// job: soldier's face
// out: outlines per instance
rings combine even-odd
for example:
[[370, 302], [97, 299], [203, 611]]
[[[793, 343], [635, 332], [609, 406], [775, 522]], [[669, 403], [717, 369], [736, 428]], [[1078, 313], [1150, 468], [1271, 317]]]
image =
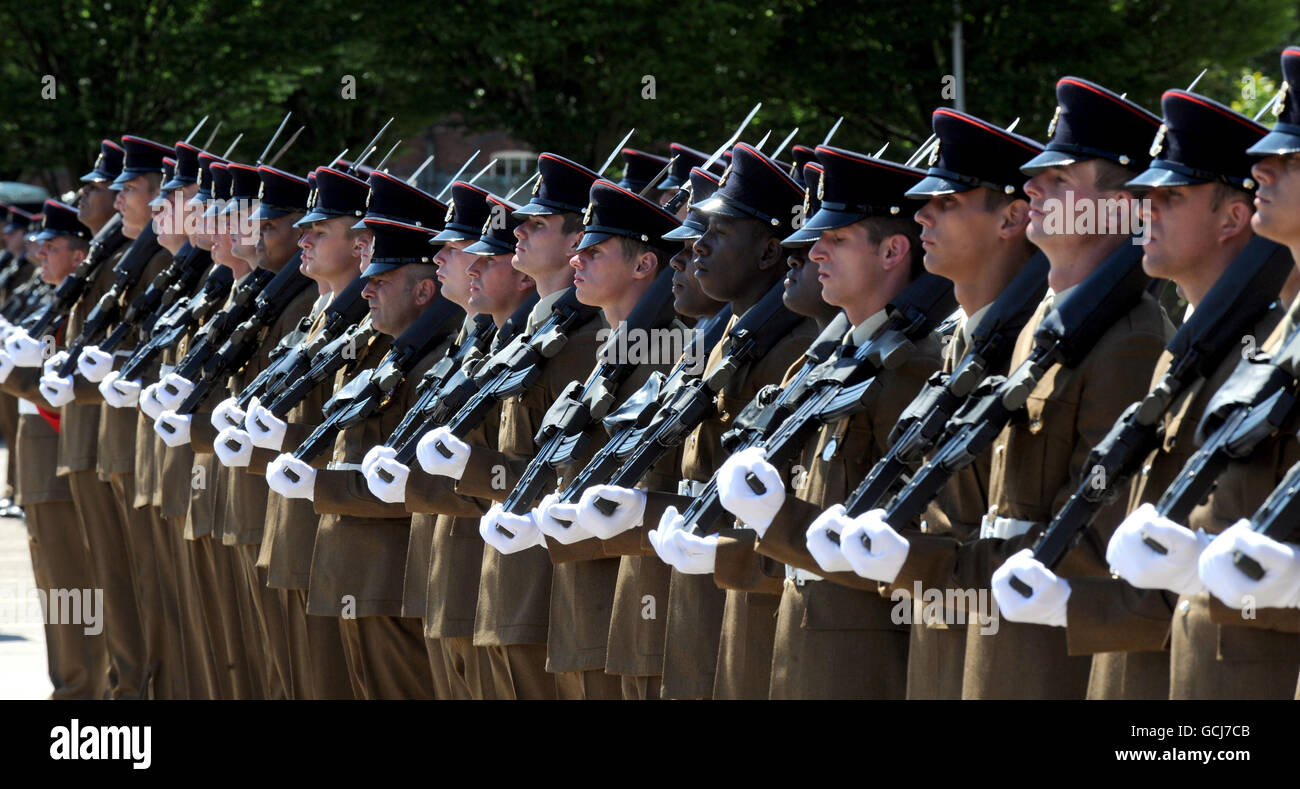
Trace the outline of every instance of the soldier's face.
[[1254, 201], [1256, 211], [1251, 223], [1254, 230], [1260, 235], [1288, 246], [1300, 245], [1300, 156], [1293, 154], [1267, 156], [1252, 166], [1252, 174], [1258, 185]]
[[112, 217], [116, 195], [104, 182], [89, 182], [82, 185], [79, 191], [80, 197], [77, 208], [78, 218], [82, 223], [93, 229], [99, 228]]
[[211, 256], [216, 263], [234, 268], [247, 263], [234, 254], [231, 235], [225, 233], [206, 235], [210, 242]]
[[1149, 200], [1149, 211], [1145, 219], [1148, 224], [1149, 236], [1144, 248], [1143, 268], [1149, 276], [1179, 281], [1180, 275], [1195, 267], [1204, 252], [1217, 246], [1220, 223], [1216, 220], [1226, 206], [1220, 205], [1218, 210], [1212, 209], [1216, 187], [1212, 184], [1155, 188], [1145, 195]]
[[512, 267], [512, 253], [488, 256], [473, 256], [475, 259], [469, 263], [466, 272], [469, 279], [468, 290], [468, 303], [475, 312], [494, 314], [502, 313], [520, 291], [520, 285], [527, 277]]
[[436, 286], [431, 279], [417, 279], [406, 266], [397, 269], [373, 275], [368, 278], [362, 295], [369, 302], [371, 322], [379, 332], [393, 336], [398, 335], [413, 322], [421, 310], [436, 294]]
[[1105, 216], [1104, 202], [1126, 197], [1127, 193], [1103, 191], [1096, 186], [1096, 162], [1091, 160], [1058, 167], [1051, 167], [1027, 180], [1024, 190], [1030, 199], [1027, 238], [1052, 258], [1054, 252], [1075, 249], [1083, 243], [1089, 243], [1110, 230], [1103, 227], [1090, 227], [1086, 233], [1075, 233], [1075, 217], [1069, 215], [1067, 207], [1072, 204], [1076, 207], [1092, 205], [1096, 216]]
[[563, 230], [564, 217], [560, 215], [529, 216], [513, 230], [517, 240], [512, 264], [519, 270], [531, 275], [555, 270], [558, 264], [563, 261], [567, 263], [576, 250], [576, 245], [581, 237], [581, 231], [565, 234]]
[[617, 303], [636, 277], [641, 262], [627, 255], [620, 238], [611, 238], [579, 251], [571, 258], [570, 263], [575, 272], [573, 279], [577, 299], [584, 304], [603, 308]]
[[152, 219], [154, 230], [161, 245], [174, 253], [188, 240], [183, 231], [183, 214], [178, 218], [176, 211], [176, 198], [170, 192], [161, 206], [153, 209], [154, 213]]
[[478, 257], [463, 251], [471, 242], [467, 241], [451, 241], [444, 244], [438, 251], [434, 258], [434, 262], [437, 267], [437, 277], [442, 295], [454, 303], [470, 312], [470, 288], [471, 280], [467, 270]]
[[145, 176], [139, 176], [124, 183], [115, 200], [113, 206], [123, 217], [123, 233], [129, 238], [135, 238], [152, 219], [152, 210], [148, 203], [156, 196], [156, 190], [152, 189], [150, 179]]
[[84, 252], [80, 250], [73, 250], [70, 246], [68, 237], [60, 236], [43, 242], [37, 255], [42, 281], [52, 285], [58, 285], [74, 270], [84, 257]]
[[843, 308], [854, 304], [873, 293], [880, 286], [884, 246], [889, 244], [889, 238], [883, 238], [879, 244], [872, 243], [864, 222], [856, 222], [847, 226], [824, 231], [808, 252], [809, 261], [816, 264], [818, 277], [822, 287], [822, 298], [826, 303]]
[[986, 189], [978, 188], [964, 192], [931, 197], [913, 217], [922, 228], [920, 236], [925, 270], [960, 283], [976, 281], [981, 277], [983, 264], [989, 252], [999, 240], [999, 229], [1002, 224], [1002, 212], [985, 210]]
[[292, 226], [303, 214], [298, 212], [259, 222], [258, 238], [256, 242], [256, 265], [260, 268], [266, 268], [277, 271], [292, 257], [296, 249], [300, 230]]
[[752, 285], [756, 264], [762, 257], [767, 239], [755, 231], [756, 220], [751, 220], [714, 215], [710, 216], [708, 229], [695, 243], [691, 270], [705, 294], [716, 300], [726, 302], [744, 294]]
[[674, 298], [674, 310], [681, 315], [694, 318], [703, 317], [716, 313], [724, 305], [705, 294], [690, 271], [690, 265], [693, 254], [694, 241], [684, 241], [682, 249], [670, 259], [669, 264], [673, 270], [672, 281], [672, 291]]
[[783, 282], [784, 289], [783, 302], [786, 307], [797, 314], [809, 316], [817, 314], [822, 309], [822, 285], [818, 277], [818, 271], [816, 265], [809, 265], [808, 256], [809, 248], [790, 248], [787, 258], [788, 271]]
[[344, 276], [356, 276], [358, 264], [355, 242], [349, 231], [354, 221], [351, 217], [337, 217], [313, 223], [302, 230], [297, 246], [302, 250], [302, 261], [301, 270], [303, 274], [319, 282], [328, 282]]

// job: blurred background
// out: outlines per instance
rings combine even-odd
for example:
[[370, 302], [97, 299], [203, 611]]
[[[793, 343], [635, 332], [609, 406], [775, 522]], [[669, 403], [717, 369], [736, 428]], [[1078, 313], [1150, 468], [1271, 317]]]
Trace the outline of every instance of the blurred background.
[[1019, 117], [1017, 131], [1043, 141], [1055, 106], [1053, 84], [1066, 73], [1099, 82], [1158, 113], [1161, 91], [1184, 86], [1208, 68], [1196, 90], [1252, 116], [1276, 91], [1280, 50], [1300, 40], [1296, 6], [1289, 0], [1123, 0], [1053, 3], [1024, 0], [911, 0], [907, 2], [656, 0], [564, 0], [364, 3], [327, 0], [212, 2], [201, 0], [50, 0], [41, 4], [0, 0], [0, 181], [22, 181], [62, 193], [92, 166], [101, 138], [133, 133], [170, 144], [185, 137], [205, 114], [211, 118], [193, 141], [202, 145], [221, 122], [208, 147], [220, 154], [242, 133], [232, 159], [254, 162], [287, 111], [294, 113], [276, 148], [301, 125], [307, 128], [276, 166], [303, 173], [348, 149], [354, 158], [390, 116], [396, 118], [368, 165], [401, 140], [385, 169], [405, 178], [433, 154], [418, 183], [436, 192], [474, 149], [500, 161], [481, 183], [503, 192], [531, 173], [536, 153], [548, 149], [595, 167], [632, 126], [638, 130], [628, 145], [663, 155], [672, 140], [709, 152], [723, 142], [756, 101], [764, 106], [742, 139], [754, 143], [770, 129], [769, 151], [797, 126], [793, 142], [815, 146], [842, 115], [834, 144], [871, 153], [888, 141], [885, 158], [901, 161], [929, 135], [929, 113], [938, 106], [954, 106], [1004, 125]]

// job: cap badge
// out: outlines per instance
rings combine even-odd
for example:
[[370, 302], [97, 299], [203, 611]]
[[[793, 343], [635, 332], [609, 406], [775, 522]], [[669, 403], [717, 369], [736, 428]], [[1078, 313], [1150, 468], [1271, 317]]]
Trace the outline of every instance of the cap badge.
[[1289, 90], [1289, 81], [1284, 81], [1279, 91], [1279, 97], [1272, 111], [1275, 116], [1281, 117], [1285, 111], [1285, 106]]
[[941, 143], [940, 141], [936, 141], [928, 160], [928, 166], [933, 166], [938, 162]]
[[1063, 110], [1062, 106], [1058, 105], [1050, 122], [1047, 132], [1048, 138], [1053, 137], [1058, 124], [1060, 116]]
[[817, 199], [820, 201], [824, 200], [824, 185], [825, 177], [824, 173], [818, 174]]
[[[448, 204], [448, 208], [444, 219], [444, 223], [451, 222], [454, 216], [454, 200], [450, 200]], [[368, 200], [368, 194], [367, 197]]]
[[811, 187], [805, 189], [804, 200], [802, 206], [802, 213], [806, 220], [811, 212], [811, 206], [812, 192]]
[[265, 190], [265, 183], [260, 183], [257, 195], [259, 199], [263, 198]]
[[536, 196], [539, 192], [542, 184], [542, 176], [539, 172], [539, 174], [535, 181], [531, 193]]
[[1163, 123], [1159, 127], [1157, 133], [1149, 150], [1149, 155], [1156, 158], [1162, 150], [1165, 137], [1169, 127]]
[[589, 202], [584, 211], [583, 218], [583, 223], [584, 227], [591, 224], [591, 219], [594, 208], [594, 202]]
[[718, 188], [724, 186], [730, 174], [731, 174], [734, 161], [728, 163], [718, 181]]

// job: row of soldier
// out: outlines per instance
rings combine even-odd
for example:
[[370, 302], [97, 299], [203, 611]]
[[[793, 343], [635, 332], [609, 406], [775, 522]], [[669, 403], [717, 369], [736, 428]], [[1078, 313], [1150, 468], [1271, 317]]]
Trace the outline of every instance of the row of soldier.
[[[1289, 538], [1299, 368], [1291, 360], [1300, 282], [1290, 250], [1300, 249], [1300, 107], [1286, 87], [1300, 76], [1300, 50], [1286, 49], [1273, 131], [1199, 94], [1168, 90], [1160, 118], [1114, 92], [1076, 77], [1061, 78], [1047, 145], [959, 111], [936, 109], [927, 170], [830, 146], [794, 147], [789, 165], [735, 139], [710, 156], [674, 143], [671, 160], [629, 150], [623, 182], [551, 153], [541, 154], [530, 200], [521, 204], [455, 179], [448, 204], [393, 175], [337, 161], [304, 176], [133, 136], [105, 142], [75, 208], [50, 200], [23, 256], [20, 211], [11, 212], [12, 259], [38, 258], [32, 275], [6, 278], [0, 389], [20, 399], [12, 454], [39, 587], [105, 590], [103, 636], [63, 623], [46, 627], [56, 697], [277, 698], [1291, 698], [1300, 688], [1300, 551]], [[1143, 197], [1141, 238], [1114, 213], [1071, 211]], [[680, 359], [628, 350], [654, 333], [687, 338]], [[1173, 323], [1155, 294], [1172, 282], [1192, 317]]]

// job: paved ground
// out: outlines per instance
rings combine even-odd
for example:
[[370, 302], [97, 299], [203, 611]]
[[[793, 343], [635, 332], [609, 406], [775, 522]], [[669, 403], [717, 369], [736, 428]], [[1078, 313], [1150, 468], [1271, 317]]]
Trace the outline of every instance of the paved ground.
[[[0, 699], [47, 699], [52, 690], [48, 675], [43, 628], [38, 611], [32, 612], [22, 599], [34, 586], [26, 528], [22, 519], [0, 518]], [[7, 451], [0, 446], [0, 471], [7, 462]]]

